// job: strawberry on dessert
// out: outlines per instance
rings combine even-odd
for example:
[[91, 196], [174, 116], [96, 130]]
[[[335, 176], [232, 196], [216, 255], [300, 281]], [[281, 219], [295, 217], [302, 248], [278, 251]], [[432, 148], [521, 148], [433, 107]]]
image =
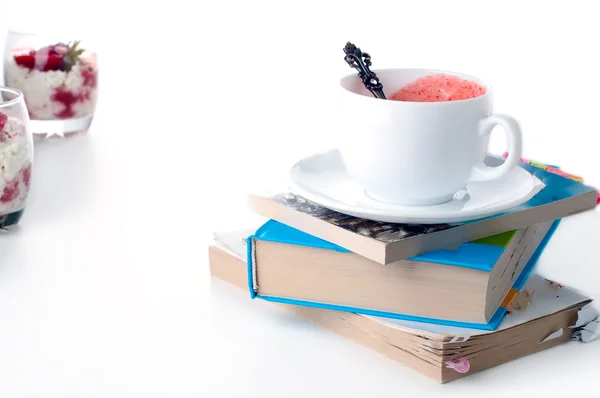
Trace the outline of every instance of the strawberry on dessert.
[[76, 41], [68, 44], [58, 43], [36, 49], [26, 49], [14, 50], [13, 55], [6, 60], [5, 73], [7, 85], [20, 89], [24, 95], [26, 104], [32, 120], [46, 120], [78, 118], [92, 116], [96, 105], [98, 70], [93, 54], [80, 47], [80, 42]]
[[478, 83], [455, 76], [451, 75], [438, 74], [423, 77], [401, 88], [390, 96], [389, 100], [416, 102], [437, 102], [463, 100], [477, 97], [486, 93], [486, 88]]
[[61, 43], [41, 48], [37, 51], [30, 51], [28, 54], [15, 56], [15, 62], [19, 65], [30, 69], [35, 69], [46, 72], [49, 71], [70, 71], [75, 64], [84, 64], [80, 57], [84, 51], [83, 49], [77, 49], [79, 42], [75, 42], [71, 47]]

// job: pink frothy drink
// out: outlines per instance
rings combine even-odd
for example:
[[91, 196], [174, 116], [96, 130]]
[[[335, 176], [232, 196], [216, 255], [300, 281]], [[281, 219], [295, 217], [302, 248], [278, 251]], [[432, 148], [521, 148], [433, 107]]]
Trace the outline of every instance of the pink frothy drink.
[[414, 102], [438, 102], [462, 100], [474, 98], [482, 95], [486, 93], [486, 88], [478, 83], [457, 77], [452, 75], [437, 74], [423, 77], [401, 88], [390, 96], [390, 100]]

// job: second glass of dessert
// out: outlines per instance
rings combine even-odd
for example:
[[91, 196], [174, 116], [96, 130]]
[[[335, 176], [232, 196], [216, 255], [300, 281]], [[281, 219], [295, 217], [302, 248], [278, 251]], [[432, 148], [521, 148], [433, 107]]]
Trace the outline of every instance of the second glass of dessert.
[[76, 38], [58, 38], [43, 34], [9, 31], [5, 45], [4, 68], [4, 81], [6, 86], [17, 88], [23, 93], [31, 121], [31, 128], [34, 134], [49, 137], [54, 135], [62, 137], [87, 131], [92, 122], [98, 95], [98, 67], [96, 53], [83, 41]]
[[29, 127], [29, 119], [24, 101], [23, 94], [19, 91], [12, 88], [0, 87], [0, 228], [5, 228], [18, 223], [23, 213], [29, 192], [33, 161], [33, 139]]

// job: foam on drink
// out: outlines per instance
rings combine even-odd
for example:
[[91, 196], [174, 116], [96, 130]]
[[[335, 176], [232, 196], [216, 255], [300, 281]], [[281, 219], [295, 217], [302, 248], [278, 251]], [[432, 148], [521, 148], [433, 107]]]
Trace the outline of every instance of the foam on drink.
[[442, 74], [436, 74], [423, 77], [401, 88], [389, 97], [390, 100], [417, 102], [437, 102], [463, 100], [477, 97], [486, 93], [486, 88], [478, 83], [455, 76]]

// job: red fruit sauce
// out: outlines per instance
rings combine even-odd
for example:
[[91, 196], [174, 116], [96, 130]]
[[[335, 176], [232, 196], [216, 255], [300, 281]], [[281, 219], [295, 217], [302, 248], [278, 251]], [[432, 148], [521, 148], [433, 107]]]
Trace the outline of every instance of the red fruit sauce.
[[6, 184], [2, 193], [2, 196], [0, 196], [0, 202], [10, 202], [17, 198], [17, 197], [19, 193], [18, 179], [14, 179]]
[[69, 118], [74, 116], [74, 111], [73, 106], [76, 102], [80, 101], [80, 96], [76, 96], [70, 91], [60, 87], [55, 90], [55, 92], [51, 98], [54, 101], [62, 103], [65, 107], [61, 112], [55, 115], [56, 117], [61, 118]]
[[390, 96], [389, 100], [416, 102], [437, 102], [463, 100], [477, 97], [486, 93], [486, 88], [478, 83], [460, 78], [456, 76], [439, 74], [440, 75], [432, 75], [423, 77], [401, 88]]
[[21, 176], [26, 187], [28, 189], [30, 188], [31, 174], [31, 168], [32, 168], [31, 164], [22, 170], [21, 171]]
[[98, 75], [97, 70], [92, 66], [88, 66], [82, 70], [81, 74], [84, 80], [84, 86], [92, 88], [96, 88]]
[[8, 116], [5, 114], [1, 112], [0, 113], [0, 131], [2, 131], [3, 130], [8, 119]]
[[19, 185], [21, 178], [27, 190], [30, 188], [32, 166], [30, 165], [20, 171], [19, 175], [12, 180], [6, 183], [4, 188], [0, 197], [0, 203], [4, 203], [13, 201], [18, 197], [20, 192]]
[[97, 77], [98, 73], [97, 69], [92, 66], [88, 66], [80, 71], [83, 78], [83, 88], [79, 94], [75, 94], [71, 91], [61, 87], [57, 88], [51, 98], [54, 101], [62, 103], [64, 105], [64, 109], [59, 113], [54, 115], [58, 118], [62, 119], [74, 117], [75, 114], [74, 105], [79, 102], [87, 101], [91, 99], [92, 91], [97, 85]]

